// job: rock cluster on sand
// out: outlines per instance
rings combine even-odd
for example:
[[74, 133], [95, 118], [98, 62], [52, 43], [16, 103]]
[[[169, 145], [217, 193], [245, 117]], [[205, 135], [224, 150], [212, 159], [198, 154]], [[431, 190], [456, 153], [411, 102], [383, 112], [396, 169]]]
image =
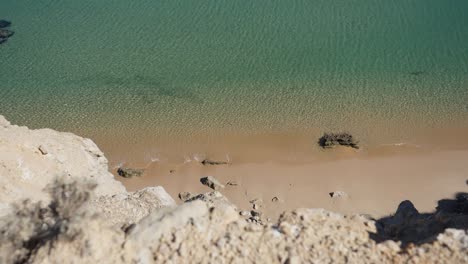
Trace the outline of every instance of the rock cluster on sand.
[[6, 29], [5, 28], [10, 26], [11, 24], [12, 23], [6, 20], [0, 20], [0, 44], [5, 43], [10, 37], [14, 35], [14, 32], [10, 30]]
[[[283, 213], [277, 220], [257, 222], [245, 220], [256, 216], [261, 221], [261, 199], [253, 200], [251, 204], [257, 209], [242, 212], [217, 190], [202, 194], [181, 195], [185, 202], [178, 206], [162, 187], [151, 187], [132, 193], [126, 192], [107, 171], [105, 159], [95, 145], [80, 137], [50, 130], [29, 130], [11, 125], [0, 116], [0, 176], [1, 184], [0, 201], [9, 208], [0, 219], [0, 263], [254, 263], [468, 263], [468, 201], [463, 193], [457, 195], [455, 200], [448, 200], [440, 202], [435, 213], [421, 214], [409, 200], [402, 202], [394, 215], [378, 220], [360, 215], [343, 215], [319, 209], [300, 209]], [[45, 154], [37, 148], [42, 145], [47, 149]], [[74, 169], [70, 175], [62, 172]], [[22, 159], [20, 169], [17, 159]]]
[[339, 133], [326, 133], [321, 137], [320, 137], [318, 141], [318, 145], [323, 148], [331, 148], [337, 145], [350, 147], [358, 149], [359, 148], [358, 143], [351, 134], [345, 132], [341, 132]]

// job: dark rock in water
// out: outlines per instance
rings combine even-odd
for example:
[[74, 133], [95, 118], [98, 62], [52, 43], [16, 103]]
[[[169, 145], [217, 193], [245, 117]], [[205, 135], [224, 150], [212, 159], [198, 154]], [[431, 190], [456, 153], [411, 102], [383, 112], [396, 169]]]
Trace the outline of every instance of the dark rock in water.
[[0, 20], [0, 28], [2, 28], [9, 27], [11, 24], [11, 22], [6, 20]]
[[337, 145], [346, 146], [347, 146], [358, 149], [358, 142], [354, 139], [352, 135], [348, 133], [343, 132], [341, 133], [326, 133], [319, 139], [318, 143], [320, 147], [325, 148], [331, 148]]
[[14, 35], [14, 32], [6, 29], [0, 29], [0, 38], [8, 38]]
[[6, 38], [0, 38], [0, 44], [7, 42], [8, 39]]
[[230, 162], [220, 161], [216, 161], [205, 159], [201, 162], [201, 164], [206, 165], [228, 165], [229, 163]]
[[136, 176], [139, 177], [143, 175], [144, 171], [144, 169], [140, 169], [124, 168], [123, 169], [122, 167], [117, 170], [118, 175], [125, 178], [131, 178]]
[[223, 189], [224, 187], [218, 180], [211, 176], [209, 176], [207, 177], [201, 178], [200, 181], [202, 184], [207, 186], [214, 190], [216, 190]]
[[417, 76], [425, 74], [425, 72], [423, 71], [414, 71], [409, 73], [412, 75]]

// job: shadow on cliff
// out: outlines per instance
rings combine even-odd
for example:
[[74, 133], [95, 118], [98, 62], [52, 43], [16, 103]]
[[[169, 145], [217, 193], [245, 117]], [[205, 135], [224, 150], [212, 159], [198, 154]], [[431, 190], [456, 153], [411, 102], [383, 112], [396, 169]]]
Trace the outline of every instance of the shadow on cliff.
[[408, 200], [401, 202], [395, 214], [376, 220], [377, 233], [370, 233], [370, 238], [377, 242], [381, 242], [388, 240], [400, 241], [403, 248], [411, 244], [422, 244], [431, 242], [436, 240], [438, 234], [443, 233], [445, 229], [450, 228], [468, 230], [468, 193], [460, 192], [455, 195], [454, 199], [445, 199], [439, 200], [435, 212], [429, 213], [419, 213], [412, 203]]

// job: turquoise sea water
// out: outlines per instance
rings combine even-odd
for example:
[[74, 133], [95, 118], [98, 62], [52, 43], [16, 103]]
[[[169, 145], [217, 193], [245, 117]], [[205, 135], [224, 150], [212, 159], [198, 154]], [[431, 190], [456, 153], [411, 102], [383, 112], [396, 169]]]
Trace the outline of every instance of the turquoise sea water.
[[0, 0], [0, 18], [11, 20], [16, 33], [7, 43], [0, 46], [0, 112], [13, 122], [33, 127], [48, 127], [80, 133], [90, 137], [100, 134], [125, 137], [153, 134], [229, 133], [239, 131], [250, 133], [261, 131], [291, 131], [313, 129], [344, 129], [359, 132], [377, 123], [390, 129], [401, 123], [402, 127], [459, 125], [468, 127], [468, 0], [436, 0], [388, 1], [362, 0], [341, 1], [319, 0], [207, 0], [203, 1], [147, 0], [134, 1], [122, 0]]

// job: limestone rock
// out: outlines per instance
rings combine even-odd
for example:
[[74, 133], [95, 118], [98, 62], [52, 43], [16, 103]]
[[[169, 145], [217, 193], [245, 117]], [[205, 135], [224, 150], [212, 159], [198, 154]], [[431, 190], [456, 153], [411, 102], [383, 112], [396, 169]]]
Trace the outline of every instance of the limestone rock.
[[[42, 190], [58, 176], [63, 176], [73, 179], [93, 180], [97, 185], [94, 191], [96, 195], [111, 195], [125, 192], [123, 185], [114, 179], [113, 175], [108, 170], [108, 162], [104, 155], [92, 141], [69, 133], [63, 133], [48, 129], [31, 130], [25, 127], [20, 127], [10, 124], [4, 117], [0, 115], [0, 216], [8, 212], [11, 202], [29, 198], [31, 201], [48, 200], [48, 195]], [[47, 148], [47, 155], [42, 154], [37, 146], [43, 146]]]
[[147, 187], [134, 193], [125, 193], [109, 196], [111, 195], [102, 196], [89, 203], [96, 211], [102, 213], [110, 224], [116, 226], [121, 227], [125, 225], [129, 225], [137, 222], [141, 219], [160, 208], [175, 207], [176, 204], [172, 197], [165, 191], [163, 187]]
[[189, 192], [182, 192], [178, 194], [179, 199], [184, 202], [189, 200], [195, 196]]

